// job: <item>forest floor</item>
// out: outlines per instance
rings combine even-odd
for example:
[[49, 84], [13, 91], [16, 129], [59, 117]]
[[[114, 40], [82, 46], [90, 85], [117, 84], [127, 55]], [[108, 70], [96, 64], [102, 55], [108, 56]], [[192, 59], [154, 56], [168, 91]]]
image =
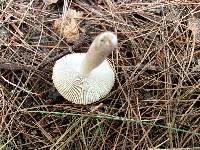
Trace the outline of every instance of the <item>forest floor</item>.
[[[28, 149], [47, 150], [63, 149], [76, 150], [89, 150], [110, 149], [114, 150], [149, 149], [171, 149], [175, 148], [200, 149], [200, 49], [200, 4], [195, 1], [182, 1], [124, 0], [70, 0], [63, 2], [63, 0], [14, 0], [0, 0], [0, 149], [11, 150], [24, 150]], [[71, 103], [58, 94], [52, 82], [52, 69], [55, 61], [63, 56], [71, 53], [86, 52], [95, 36], [104, 31], [111, 31], [117, 34], [119, 41], [118, 48], [109, 57], [116, 71], [115, 85], [110, 93], [99, 102], [89, 105], [76, 105]], [[70, 9], [73, 13], [66, 15]], [[62, 31], [60, 25], [64, 24]]]

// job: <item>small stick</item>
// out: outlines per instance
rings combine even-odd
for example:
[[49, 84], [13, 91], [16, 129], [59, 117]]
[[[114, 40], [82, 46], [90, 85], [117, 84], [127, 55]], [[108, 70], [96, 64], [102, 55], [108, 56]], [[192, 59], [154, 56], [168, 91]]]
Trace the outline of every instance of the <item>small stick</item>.
[[13, 23], [11, 23], [11, 25], [20, 36], [23, 37], [24, 35], [22, 31], [20, 31], [19, 27], [18, 27]]
[[[30, 65], [25, 65], [16, 63], [12, 63], [4, 62], [2, 63], [0, 63], [0, 69], [4, 69], [13, 71], [18, 70], [27, 70], [27, 71], [31, 70], [35, 70], [38, 68]], [[58, 55], [43, 62], [39, 67], [43, 67], [47, 65], [52, 62], [54, 62], [64, 56], [70, 53], [71, 49], [78, 49], [79, 46], [80, 48], [80, 46], [84, 41], [86, 38], [87, 37], [83, 36], [82, 40], [81, 40], [71, 47], [67, 48], [69, 49], [65, 51]]]
[[2, 63], [4, 64], [0, 64], [0, 69], [4, 69], [13, 71], [18, 70], [29, 70], [27, 71], [32, 70], [36, 69], [32, 66], [28, 65], [27, 66], [25, 65], [14, 63]]

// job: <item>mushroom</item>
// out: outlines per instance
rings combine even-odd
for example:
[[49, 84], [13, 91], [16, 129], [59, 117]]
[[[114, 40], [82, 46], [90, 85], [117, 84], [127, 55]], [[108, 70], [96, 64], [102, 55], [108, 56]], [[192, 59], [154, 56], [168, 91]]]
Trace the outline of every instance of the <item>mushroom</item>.
[[90, 47], [87, 53], [76, 53], [67, 55], [56, 61], [56, 62], [53, 68], [53, 74], [52, 78], [55, 86], [58, 91], [64, 98], [73, 103], [78, 104], [85, 104], [83, 105], [90, 104], [96, 102], [107, 95], [113, 87], [115, 79], [115, 72], [110, 62], [106, 57], [116, 48], [118, 42], [117, 37], [114, 33], [108, 31], [100, 34], [95, 38]]

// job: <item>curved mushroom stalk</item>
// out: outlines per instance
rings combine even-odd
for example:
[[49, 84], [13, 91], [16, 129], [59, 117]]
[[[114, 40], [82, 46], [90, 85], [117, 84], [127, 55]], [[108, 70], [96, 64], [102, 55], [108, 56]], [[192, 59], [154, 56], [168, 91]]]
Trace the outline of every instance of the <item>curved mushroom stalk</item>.
[[80, 75], [83, 77], [87, 76], [90, 72], [101, 64], [112, 51], [116, 48], [118, 41], [117, 42], [117, 37], [114, 33], [110, 32], [106, 32], [102, 33], [95, 38], [88, 51], [84, 59], [80, 68]]

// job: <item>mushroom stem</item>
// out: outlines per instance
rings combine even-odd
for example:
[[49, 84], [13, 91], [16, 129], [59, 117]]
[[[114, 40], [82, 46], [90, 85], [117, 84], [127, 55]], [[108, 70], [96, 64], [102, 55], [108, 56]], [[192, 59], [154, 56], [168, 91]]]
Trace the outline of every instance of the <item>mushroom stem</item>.
[[92, 44], [89, 50], [86, 54], [83, 61], [82, 60], [82, 64], [80, 70], [80, 75], [84, 77], [88, 75], [92, 70], [98, 66], [105, 60], [106, 56], [100, 53], [94, 52], [93, 51], [95, 50], [91, 50], [95, 48], [94, 47]]
[[87, 76], [90, 72], [101, 64], [106, 58], [115, 48], [117, 44], [117, 36], [111, 32], [103, 32], [95, 38], [90, 47], [88, 51], [85, 56], [84, 61], [83, 59], [82, 64], [80, 70], [80, 75], [83, 77]]

